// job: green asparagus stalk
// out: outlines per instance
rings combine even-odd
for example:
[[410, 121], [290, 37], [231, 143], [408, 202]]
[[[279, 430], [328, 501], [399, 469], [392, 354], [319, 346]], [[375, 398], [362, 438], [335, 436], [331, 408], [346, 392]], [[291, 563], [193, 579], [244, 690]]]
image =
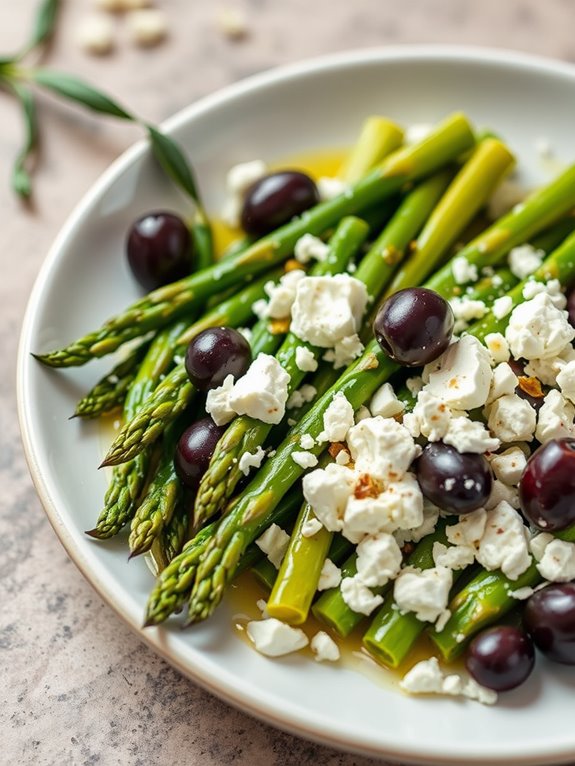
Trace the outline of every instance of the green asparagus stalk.
[[[316, 440], [323, 427], [323, 416], [336, 392], [342, 391], [354, 409], [358, 409], [397, 368], [374, 340], [367, 347], [363, 355], [347, 369], [332, 388], [319, 400], [292, 430], [278, 448], [274, 457], [267, 460], [229, 513], [222, 519], [198, 569], [190, 606], [193, 618], [197, 621], [204, 619], [215, 609], [245, 547], [251, 542], [252, 536], [265, 526], [265, 518], [304, 471], [293, 461], [292, 456], [302, 435], [309, 434]], [[500, 240], [496, 250], [502, 258], [508, 248], [532, 236], [562, 216], [575, 202], [575, 183], [568, 184], [566, 178], [575, 181], [575, 166], [545, 189], [528, 199], [522, 208], [504, 219], [507, 224], [497, 223], [465, 249], [474, 254], [473, 261], [478, 268], [493, 264], [494, 241]], [[545, 271], [548, 276], [562, 279], [572, 266], [573, 258], [568, 245], [562, 256], [549, 262]], [[447, 298], [452, 294], [454, 282], [450, 264], [440, 271], [444, 279], [433, 277], [425, 284]], [[490, 314], [480, 325], [481, 338], [488, 332], [500, 331], [501, 324]], [[317, 456], [322, 452], [324, 445], [316, 445], [311, 451]], [[522, 298], [519, 286], [519, 292], [517, 302]], [[551, 211], [551, 201], [556, 207]]]
[[[91, 536], [100, 539], [106, 539], [115, 535], [131, 518], [145, 483], [150, 460], [150, 452], [144, 451], [134, 459], [114, 469], [111, 481], [104, 499], [104, 507], [94, 528], [86, 533]], [[171, 363], [173, 358], [178, 339], [188, 323], [179, 320], [171, 328], [167, 328], [159, 333], [150, 346], [126, 397], [124, 412], [126, 418], [133, 418], [137, 413]]]
[[341, 180], [349, 184], [355, 184], [392, 152], [402, 145], [403, 137], [403, 132], [401, 128], [386, 118], [375, 116], [371, 116], [364, 121], [360, 135], [357, 141], [338, 174]]
[[[326, 624], [344, 638], [348, 636], [365, 616], [355, 612], [345, 603], [340, 586], [328, 590], [322, 594], [312, 608], [313, 615], [320, 621]], [[357, 574], [357, 555], [355, 551], [344, 563], [341, 569], [342, 579], [353, 577]], [[383, 592], [385, 588], [371, 588], [372, 592], [377, 595]]]
[[[194, 512], [194, 527], [198, 527], [221, 510], [231, 496], [242, 476], [239, 466], [239, 460], [244, 453], [253, 451], [264, 443], [271, 429], [271, 425], [247, 416], [242, 416], [234, 419], [220, 440], [198, 490]], [[311, 273], [316, 276], [334, 274], [342, 271], [364, 242], [368, 232], [367, 225], [358, 218], [348, 217], [341, 221], [330, 241], [330, 256], [313, 267]], [[306, 374], [296, 366], [296, 349], [304, 344], [309, 350], [314, 351], [313, 347], [306, 344], [290, 333], [284, 341], [276, 356], [282, 366], [290, 376], [289, 393], [295, 390]]]
[[323, 527], [311, 537], [304, 537], [303, 530], [306, 523], [317, 518], [308, 503], [304, 503], [297, 518], [287, 551], [284, 557], [267, 604], [267, 610], [270, 616], [297, 625], [302, 624], [307, 618], [312, 600], [316, 592], [322, 568], [328, 553], [333, 534]]
[[[116, 465], [130, 460], [155, 441], [188, 405], [194, 392], [194, 387], [188, 379], [183, 362], [174, 367], [158, 387], [153, 396], [124, 426], [112, 444], [102, 465]], [[275, 271], [256, 281], [210, 311], [186, 329], [178, 339], [180, 348], [205, 329], [221, 325], [236, 327], [246, 323], [252, 315], [252, 304], [265, 295], [264, 286], [268, 280], [279, 277], [279, 272]]]
[[73, 417], [77, 417], [93, 419], [108, 414], [123, 405], [127, 393], [136, 376], [139, 366], [145, 354], [149, 344], [145, 343], [140, 345], [116, 365], [111, 372], [106, 374], [77, 404]]
[[36, 356], [39, 360], [50, 366], [61, 367], [81, 365], [94, 358], [111, 353], [127, 341], [162, 327], [181, 315], [201, 306], [210, 296], [231, 286], [241, 284], [282, 261], [292, 253], [296, 242], [304, 233], [321, 234], [345, 216], [355, 214], [372, 204], [389, 197], [407, 183], [429, 175], [473, 145], [474, 138], [468, 122], [463, 115], [456, 114], [441, 123], [432, 134], [419, 144], [401, 149], [391, 155], [381, 165], [339, 197], [319, 204], [298, 218], [261, 239], [242, 252], [170, 285], [160, 288], [141, 299], [119, 315], [111, 318], [98, 330], [92, 332], [61, 350]]
[[193, 219], [190, 228], [191, 235], [194, 246], [195, 257], [194, 270], [197, 271], [210, 267], [215, 262], [213, 239], [212, 231], [209, 220], [201, 208], [197, 208]]
[[[420, 284], [434, 271], [442, 255], [446, 250], [444, 243], [448, 241], [448, 247], [456, 241], [461, 231], [475, 216], [481, 207], [485, 204], [504, 175], [514, 163], [514, 157], [508, 149], [501, 141], [494, 139], [487, 139], [480, 142], [458, 174], [431, 216], [417, 241], [417, 245], [411, 257], [401, 267], [388, 288], [386, 296], [405, 288]], [[462, 225], [459, 229], [453, 230], [451, 223], [454, 219], [460, 221]], [[438, 238], [442, 245], [439, 249], [436, 244]]]

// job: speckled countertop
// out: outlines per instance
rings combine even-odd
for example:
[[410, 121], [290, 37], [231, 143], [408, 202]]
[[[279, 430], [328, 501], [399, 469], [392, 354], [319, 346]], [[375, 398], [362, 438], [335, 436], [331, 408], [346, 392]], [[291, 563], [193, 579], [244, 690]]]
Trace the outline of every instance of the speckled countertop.
[[[93, 120], [77, 110], [42, 101], [42, 157], [37, 170], [36, 202], [30, 210], [22, 209], [9, 192], [6, 179], [21, 136], [20, 116], [11, 100], [0, 92], [0, 191], [1, 229], [0, 332], [3, 370], [0, 379], [0, 667], [0, 764], [47, 764], [155, 764], [285, 766], [366, 766], [374, 761], [335, 752], [272, 729], [222, 703], [178, 674], [140, 642], [99, 598], [68, 559], [44, 515], [30, 480], [20, 444], [15, 403], [14, 374], [17, 339], [27, 298], [45, 252], [75, 204], [105, 167], [139, 135], [131, 126]], [[52, 66], [83, 75], [153, 121], [159, 121], [190, 102], [230, 82], [282, 63], [347, 48], [406, 43], [441, 42], [509, 47], [575, 61], [574, 8], [572, 0], [404, 0], [400, 3], [377, 0], [290, 0], [281, 3], [270, 0], [157, 0], [169, 16], [171, 40], [156, 50], [142, 53], [122, 38], [117, 54], [100, 60], [85, 56], [75, 44], [75, 25], [90, 10], [91, 0], [67, 0], [49, 61]], [[0, 7], [0, 52], [9, 52], [25, 37], [37, 0], [2, 0]], [[246, 12], [250, 33], [244, 41], [233, 43], [223, 37], [214, 20], [217, 8], [237, 5]]]

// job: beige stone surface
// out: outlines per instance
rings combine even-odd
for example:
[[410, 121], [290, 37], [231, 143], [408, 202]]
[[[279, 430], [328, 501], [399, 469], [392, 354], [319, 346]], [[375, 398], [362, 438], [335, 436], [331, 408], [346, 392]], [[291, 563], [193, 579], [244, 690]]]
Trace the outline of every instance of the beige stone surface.
[[[9, 192], [7, 176], [22, 133], [20, 115], [11, 98], [0, 90], [0, 257], [2, 261], [0, 288], [2, 371], [0, 378], [0, 672], [0, 763], [5, 764], [175, 764], [218, 766], [225, 764], [367, 766], [371, 760], [338, 753], [277, 731], [225, 705], [185, 679], [149, 651], [98, 598], [66, 556], [43, 513], [31, 483], [20, 445], [15, 410], [14, 371], [18, 331], [29, 291], [49, 245], [75, 204], [109, 163], [139, 135], [137, 129], [108, 120], [96, 120], [77, 109], [62, 106], [53, 99], [41, 99], [42, 153], [37, 167], [35, 203], [27, 210]], [[104, 58], [89, 57], [77, 47], [76, 26], [94, 6], [91, 0], [66, 0], [54, 48], [46, 59], [53, 67], [79, 74], [110, 92], [141, 115], [157, 122], [200, 96], [254, 72], [313, 55], [355, 47], [424, 42], [445, 42], [514, 48], [575, 61], [574, 6], [570, 0], [404, 0], [400, 3], [380, 0], [192, 0], [157, 0], [169, 18], [170, 36], [164, 45], [144, 51], [130, 44], [124, 25], [118, 19], [116, 53]], [[2, 0], [0, 7], [0, 52], [11, 52], [23, 41], [36, 5], [36, 0]], [[247, 18], [248, 34], [244, 41], [230, 42], [217, 27], [216, 14], [223, 7], [241, 8]]]

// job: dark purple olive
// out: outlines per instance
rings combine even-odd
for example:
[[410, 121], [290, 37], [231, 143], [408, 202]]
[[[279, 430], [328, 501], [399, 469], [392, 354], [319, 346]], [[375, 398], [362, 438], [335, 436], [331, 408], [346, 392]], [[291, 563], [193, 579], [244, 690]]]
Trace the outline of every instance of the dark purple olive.
[[575, 287], [572, 287], [567, 296], [567, 304], [568, 320], [571, 325], [575, 328]]
[[515, 627], [509, 626], [500, 626], [488, 629], [476, 636], [468, 648], [465, 661], [468, 672], [480, 685], [499, 692], [513, 689], [522, 684], [529, 676], [533, 669], [535, 661], [535, 655], [533, 643], [525, 632]]
[[468, 513], [482, 506], [490, 495], [492, 487], [492, 476], [488, 462], [483, 455], [472, 453], [459, 453], [453, 446], [438, 442], [427, 444], [415, 465], [416, 476], [423, 495], [440, 508], [451, 513], [460, 514]]
[[575, 523], [575, 439], [569, 438], [553, 439], [539, 447], [528, 460], [519, 484], [519, 497], [522, 511], [529, 521], [540, 530], [549, 531], [559, 531]]
[[184, 485], [189, 488], [196, 489], [200, 482], [203, 475], [207, 469], [217, 443], [226, 429], [222, 426], [217, 426], [209, 416], [194, 423], [184, 431], [179, 440], [176, 449], [174, 461], [176, 472]]
[[235, 379], [245, 374], [251, 362], [252, 358], [250, 346], [242, 334], [231, 328], [225, 327], [209, 328], [202, 332], [193, 339], [188, 346], [185, 358], [186, 371], [192, 383], [201, 391], [206, 391], [221, 385], [230, 373]]
[[406, 366], [421, 366], [433, 361], [447, 349], [451, 339], [454, 323], [454, 315], [449, 303], [435, 292], [424, 288], [408, 288], [399, 291], [388, 298], [381, 306], [374, 321], [374, 334], [383, 351], [400, 364]]
[[530, 597], [525, 607], [523, 618], [525, 627], [538, 649], [542, 652], [551, 660], [565, 664], [575, 665], [575, 582], [569, 583], [553, 584], [537, 592]]
[[192, 262], [192, 242], [189, 231], [182, 219], [176, 215], [168, 212], [151, 212], [140, 218], [131, 226], [128, 236], [126, 247], [128, 262], [133, 274], [140, 284], [148, 291], [182, 278], [190, 273]]
[[241, 215], [241, 226], [248, 234], [258, 237], [266, 234], [289, 221], [315, 205], [319, 202], [319, 193], [313, 180], [302, 172], [286, 170], [269, 174], [256, 181], [248, 190], [245, 197]]

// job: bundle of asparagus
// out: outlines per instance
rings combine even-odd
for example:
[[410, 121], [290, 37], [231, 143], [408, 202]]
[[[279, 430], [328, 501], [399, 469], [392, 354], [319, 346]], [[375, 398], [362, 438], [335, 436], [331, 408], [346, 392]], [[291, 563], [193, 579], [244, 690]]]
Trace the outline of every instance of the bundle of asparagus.
[[[538, 560], [531, 553], [519, 574], [497, 567], [484, 568], [468, 543], [469, 559], [456, 566], [438, 565], [439, 555], [459, 546], [454, 541], [465, 532], [465, 519], [478, 518], [492, 486], [491, 470], [465, 490], [476, 498], [457, 508], [423, 478], [423, 457], [413, 464], [422, 494], [441, 508], [430, 523], [349, 535], [341, 519], [330, 526], [310, 488], [310, 469], [321, 472], [350, 462], [351, 422], [336, 441], [326, 437], [326, 426], [336, 402], [357, 416], [377, 392], [386, 391], [389, 406], [383, 419], [404, 423], [424, 405], [412, 381], [405, 381], [404, 367], [424, 367], [427, 378], [449, 351], [453, 321], [449, 300], [465, 319], [465, 335], [488, 346], [501, 377], [504, 373], [498, 353], [517, 308], [553, 283], [555, 291], [567, 289], [575, 277], [575, 238], [572, 211], [575, 206], [575, 166], [571, 168], [458, 248], [515, 158], [498, 138], [475, 135], [464, 115], [452, 115], [416, 144], [404, 146], [401, 128], [379, 117], [368, 120], [340, 175], [342, 193], [319, 203], [311, 183], [286, 172], [281, 193], [285, 222], [275, 214], [274, 193], [265, 194], [266, 176], [258, 189], [263, 201], [242, 215], [247, 232], [260, 238], [238, 240], [223, 257], [178, 281], [158, 288], [93, 332], [62, 349], [38, 356], [39, 361], [57, 368], [79, 365], [128, 345], [131, 349], [77, 406], [76, 416], [95, 417], [123, 405], [124, 424], [102, 464], [115, 467], [103, 510], [91, 535], [104, 540], [131, 523], [129, 545], [132, 556], [150, 552], [159, 575], [147, 605], [145, 625], [158, 625], [187, 604], [187, 625], [209, 618], [237, 573], [252, 566], [271, 591], [267, 606], [268, 615], [296, 626], [305, 622], [310, 611], [343, 638], [375, 611], [363, 639], [368, 652], [388, 666], [399, 667], [425, 630], [446, 661], [458, 655], [482, 628], [494, 623], [518, 604], [514, 591], [537, 586], [544, 578]], [[352, 280], [357, 294], [368, 296], [371, 308], [345, 354], [310, 341], [286, 318], [263, 313], [250, 330], [249, 345], [225, 334], [224, 351], [197, 349], [209, 328], [241, 328], [254, 322], [253, 305], [307, 279], [302, 272], [310, 255], [293, 261], [305, 240], [322, 255], [306, 273], [310, 279]], [[265, 360], [294, 406], [275, 419], [236, 409], [222, 416], [218, 408], [246, 359]], [[449, 570], [450, 605], [432, 619], [399, 597], [400, 574], [426, 577]], [[390, 327], [381, 316], [407, 299], [426, 303], [407, 317], [412, 339], [442, 315], [427, 346], [399, 350], [385, 337]], [[364, 577], [361, 553], [367, 540], [390, 531], [403, 554], [393, 575]], [[262, 535], [280, 525], [293, 529], [277, 568], [261, 555]], [[505, 258], [528, 242], [539, 260], [528, 271], [506, 267]], [[363, 474], [353, 491], [355, 499], [378, 498], [385, 483]], [[446, 437], [415, 432], [412, 458], [418, 453]], [[219, 357], [217, 374], [206, 383], [197, 371], [210, 355]], [[184, 430], [202, 412], [204, 392], [215, 422]], [[575, 543], [575, 519], [557, 525], [557, 539]], [[338, 569], [337, 582], [319, 596], [320, 579]], [[183, 431], [188, 434], [188, 457], [173, 459]], [[522, 375], [529, 384], [542, 405], [544, 392], [534, 375]], [[488, 433], [480, 420], [491, 415], [480, 409], [472, 413], [476, 427]], [[462, 409], [453, 405], [449, 417], [469, 421]], [[360, 586], [368, 606], [349, 593]], [[202, 454], [189, 446], [202, 433]], [[571, 433], [572, 420], [553, 435]], [[258, 470], [245, 482], [250, 466]], [[293, 206], [305, 196], [303, 209]]]

